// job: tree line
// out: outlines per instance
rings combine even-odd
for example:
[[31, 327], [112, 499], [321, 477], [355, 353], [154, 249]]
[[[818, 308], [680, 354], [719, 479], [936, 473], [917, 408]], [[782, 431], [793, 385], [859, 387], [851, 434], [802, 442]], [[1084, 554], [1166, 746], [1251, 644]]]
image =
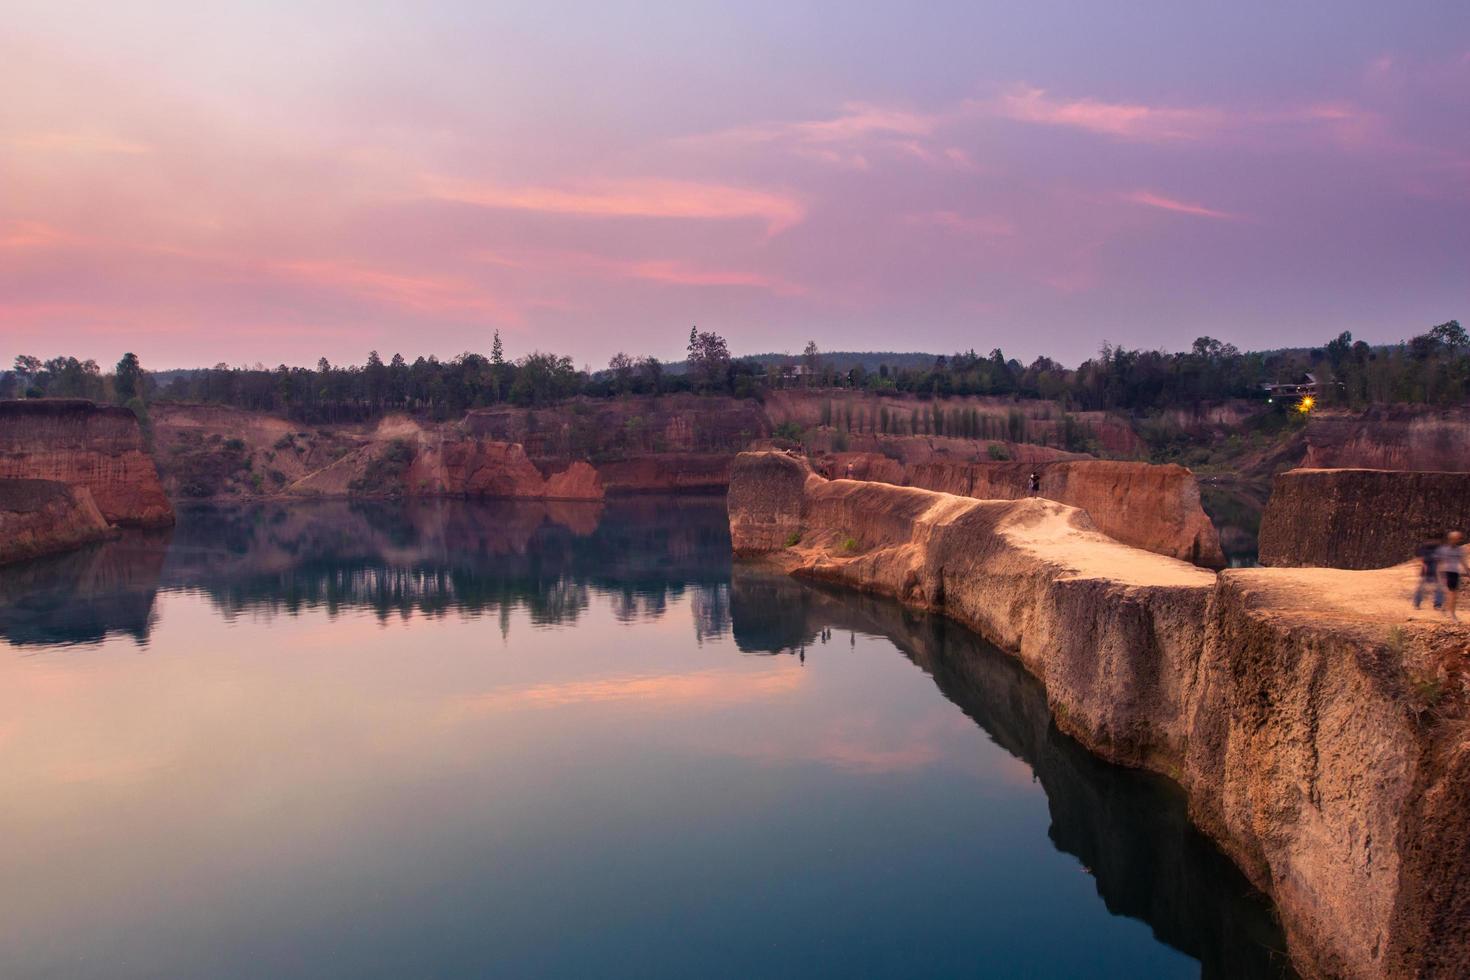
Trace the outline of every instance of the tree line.
[[[142, 416], [149, 400], [204, 402], [277, 413], [305, 422], [361, 421], [395, 410], [441, 419], [457, 417], [468, 409], [504, 403], [533, 408], [580, 396], [598, 398], [683, 392], [751, 398], [770, 388], [792, 384], [931, 397], [981, 395], [1057, 401], [1064, 411], [1118, 410], [1140, 415], [1227, 399], [1261, 397], [1263, 384], [1295, 381], [1308, 372], [1322, 382], [1321, 402], [1355, 407], [1391, 403], [1450, 405], [1470, 401], [1470, 339], [1457, 321], [1450, 320], [1396, 345], [1372, 346], [1344, 332], [1319, 348], [1250, 352], [1205, 336], [1183, 352], [1129, 349], [1105, 343], [1098, 354], [1070, 370], [1044, 355], [1025, 366], [996, 349], [983, 356], [973, 350], [937, 357], [928, 367], [844, 367], [825, 361], [813, 342], [800, 355], [804, 371], [732, 356], [724, 337], [691, 327], [685, 362], [679, 366], [618, 352], [603, 370], [578, 369], [570, 356], [538, 351], [507, 360], [498, 331], [487, 355], [469, 351], [449, 360], [370, 353], [362, 365], [333, 365], [324, 357], [314, 367], [216, 367], [151, 375], [130, 352], [106, 375], [95, 361], [63, 356], [45, 360], [22, 354], [0, 378], [0, 398], [79, 397], [132, 405]], [[947, 427], [968, 431], [979, 425], [967, 416]]]

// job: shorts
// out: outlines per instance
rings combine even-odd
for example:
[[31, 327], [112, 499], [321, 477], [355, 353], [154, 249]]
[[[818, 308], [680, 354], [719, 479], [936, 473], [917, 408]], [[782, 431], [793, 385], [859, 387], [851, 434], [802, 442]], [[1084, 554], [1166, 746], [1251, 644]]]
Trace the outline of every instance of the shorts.
[[1445, 585], [1447, 590], [1453, 592], [1458, 590], [1460, 582], [1461, 573], [1457, 572], [1445, 572]]

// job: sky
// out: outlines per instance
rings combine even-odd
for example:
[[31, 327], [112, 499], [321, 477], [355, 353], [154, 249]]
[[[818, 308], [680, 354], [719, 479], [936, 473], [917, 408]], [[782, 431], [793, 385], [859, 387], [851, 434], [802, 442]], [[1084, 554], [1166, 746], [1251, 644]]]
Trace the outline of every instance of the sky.
[[363, 361], [369, 350], [413, 356], [487, 352], [498, 329], [509, 357], [550, 349], [597, 369], [615, 352], [680, 358], [691, 325], [724, 334], [735, 352], [799, 351], [810, 338], [825, 350], [974, 350], [1077, 364], [1105, 342], [1178, 351], [1205, 334], [1251, 349], [1322, 343], [1344, 329], [1372, 342], [1393, 342], [1451, 318], [1470, 319], [1470, 3], [1444, 2], [925, 2], [368, 2], [0, 2], [0, 356], [71, 354], [109, 364], [130, 349], [149, 367]]

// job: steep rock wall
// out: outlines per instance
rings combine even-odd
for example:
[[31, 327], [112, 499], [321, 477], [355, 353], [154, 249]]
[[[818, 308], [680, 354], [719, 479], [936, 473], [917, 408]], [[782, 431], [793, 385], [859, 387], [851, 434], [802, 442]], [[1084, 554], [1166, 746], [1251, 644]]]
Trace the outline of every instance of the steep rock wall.
[[1462, 975], [1470, 965], [1470, 877], [1466, 873], [1468, 755], [1463, 693], [1443, 694], [1426, 717], [1423, 686], [1446, 649], [1466, 649], [1466, 634], [1439, 622], [1406, 621], [1391, 597], [1406, 571], [1232, 570], [1219, 575], [1119, 544], [1098, 532], [1079, 510], [1048, 500], [986, 501], [876, 483], [823, 479], [789, 455], [741, 454], [733, 471], [729, 501], [732, 541], [738, 555], [760, 556], [789, 572], [893, 596], [952, 616], [1016, 655], [1043, 683], [1058, 726], [1112, 761], [1144, 766], [1175, 778], [1189, 795], [1191, 816], [1277, 904], [1296, 964], [1312, 976], [1394, 977]]
[[0, 479], [0, 564], [63, 551], [111, 536], [114, 532], [96, 505], [87, 489], [54, 481], [25, 479]]
[[1217, 531], [1201, 506], [1199, 486], [1191, 472], [1183, 466], [1100, 460], [1077, 460], [1039, 463], [934, 462], [909, 466], [906, 481], [909, 485], [981, 499], [1015, 499], [1026, 496], [1029, 473], [1039, 474], [1040, 496], [1085, 510], [1099, 530], [1126, 544], [1214, 569], [1225, 565]]
[[1360, 414], [1341, 411], [1314, 413], [1307, 426], [1305, 455], [1301, 468], [1366, 468], [1400, 470], [1447, 471], [1470, 471], [1470, 410], [1462, 408], [1437, 410], [1397, 407], [1376, 407]]
[[111, 523], [149, 527], [167, 526], [173, 522], [173, 510], [159, 480], [154, 462], [147, 453], [138, 421], [130, 410], [79, 400], [0, 401], [0, 478], [52, 480], [87, 489], [103, 517]]
[[1355, 569], [1384, 568], [1410, 559], [1421, 542], [1450, 530], [1470, 531], [1470, 472], [1421, 472], [1356, 469], [1295, 469], [1277, 476], [1262, 517], [1259, 542], [1261, 564], [1269, 566], [1310, 566]]
[[1199, 484], [1185, 467], [1121, 461], [1087, 460], [1019, 462], [975, 462], [935, 459], [907, 464], [877, 452], [851, 451], [817, 455], [811, 460], [814, 471], [830, 479], [848, 478], [911, 486], [981, 499], [1002, 500], [1026, 497], [1029, 474], [1038, 473], [1041, 496], [1084, 509], [1098, 529], [1124, 543], [1213, 569], [1226, 565], [1218, 532], [1201, 505]]

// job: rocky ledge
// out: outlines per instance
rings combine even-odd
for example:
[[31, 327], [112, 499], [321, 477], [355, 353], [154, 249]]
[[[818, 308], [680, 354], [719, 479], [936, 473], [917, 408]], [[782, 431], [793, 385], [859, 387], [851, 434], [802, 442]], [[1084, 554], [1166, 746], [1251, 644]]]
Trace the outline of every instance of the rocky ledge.
[[114, 532], [101, 513], [87, 490], [54, 481], [27, 479], [0, 479], [0, 564], [31, 558], [66, 550], [111, 536]]
[[172, 507], [161, 485], [153, 459], [148, 454], [139, 423], [131, 410], [80, 400], [0, 401], [0, 478], [52, 480], [87, 490], [104, 519], [113, 524], [153, 527], [172, 525], [174, 518]]
[[1462, 671], [1470, 633], [1454, 625], [1406, 617], [1411, 569], [1368, 571], [1253, 569], [1216, 573], [1120, 544], [1098, 531], [1083, 511], [1045, 499], [982, 500], [914, 488], [817, 477], [803, 461], [782, 453], [746, 453], [735, 460], [729, 497], [732, 542], [738, 556], [762, 559], [788, 572], [892, 596], [961, 621], [1016, 656], [1044, 685], [1057, 725], [1102, 757], [1164, 773], [1186, 789], [1191, 816], [1277, 905], [1295, 964], [1308, 976], [1391, 977], [1464, 975], [1470, 968], [1470, 736]]

